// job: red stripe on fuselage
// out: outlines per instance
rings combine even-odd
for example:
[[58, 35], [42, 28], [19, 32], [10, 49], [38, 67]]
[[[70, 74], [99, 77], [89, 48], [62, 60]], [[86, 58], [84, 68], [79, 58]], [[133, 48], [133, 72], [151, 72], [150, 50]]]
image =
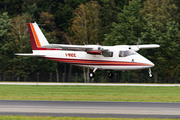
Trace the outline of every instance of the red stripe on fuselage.
[[79, 65], [89, 65], [100, 66], [98, 65], [103, 66], [152, 66], [154, 65], [142, 63], [130, 62], [117, 61], [113, 61], [97, 60], [89, 60], [75, 59], [59, 58], [55, 58], [43, 57], [43, 58], [52, 60], [62, 62], [74, 64]]

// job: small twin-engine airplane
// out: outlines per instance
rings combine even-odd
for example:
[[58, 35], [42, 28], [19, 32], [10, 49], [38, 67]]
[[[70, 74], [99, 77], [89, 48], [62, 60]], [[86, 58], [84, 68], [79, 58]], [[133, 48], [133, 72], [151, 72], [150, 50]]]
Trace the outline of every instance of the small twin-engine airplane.
[[91, 78], [95, 77], [95, 72], [97, 69], [104, 70], [108, 70], [108, 75], [106, 75], [110, 78], [113, 77], [113, 72], [112, 74], [111, 70], [132, 70], [145, 69], [149, 69], [149, 77], [152, 77], [153, 75], [150, 68], [154, 66], [154, 64], [150, 61], [136, 52], [140, 49], [151, 48], [156, 48], [160, 47], [160, 46], [156, 44], [142, 45], [120, 45], [112, 46], [90, 45], [77, 45], [55, 44], [49, 44], [47, 40], [37, 24], [38, 23], [27, 23], [29, 31], [31, 44], [33, 53], [31, 54], [18, 53], [14, 55], [39, 57], [56, 61], [73, 64], [78, 66], [87, 67], [88, 67], [94, 70], [93, 71], [89, 73], [89, 77]]

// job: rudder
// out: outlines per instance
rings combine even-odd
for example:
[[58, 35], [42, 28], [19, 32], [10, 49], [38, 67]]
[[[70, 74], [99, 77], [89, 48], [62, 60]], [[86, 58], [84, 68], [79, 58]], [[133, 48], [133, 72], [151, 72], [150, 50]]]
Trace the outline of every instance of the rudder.
[[32, 48], [32, 50], [39, 50], [37, 49], [45, 45], [49, 45], [48, 41], [47, 40], [41, 30], [37, 24], [38, 23], [27, 23], [29, 31], [31, 44]]

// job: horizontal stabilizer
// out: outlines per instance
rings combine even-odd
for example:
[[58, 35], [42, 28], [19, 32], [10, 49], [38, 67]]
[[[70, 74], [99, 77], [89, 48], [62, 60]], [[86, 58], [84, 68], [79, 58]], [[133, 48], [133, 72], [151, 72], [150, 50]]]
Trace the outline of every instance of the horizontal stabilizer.
[[21, 54], [17, 53], [14, 55], [25, 56], [30, 56], [39, 57], [43, 57], [47, 55], [43, 55], [41, 54], [42, 55], [36, 54], [32, 54], [20, 53]]

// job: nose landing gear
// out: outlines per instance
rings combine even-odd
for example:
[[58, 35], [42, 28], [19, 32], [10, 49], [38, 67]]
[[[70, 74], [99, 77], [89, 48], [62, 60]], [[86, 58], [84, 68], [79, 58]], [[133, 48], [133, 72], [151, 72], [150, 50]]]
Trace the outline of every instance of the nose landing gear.
[[90, 72], [89, 75], [90, 78], [94, 78], [95, 77], [95, 73], [94, 72]]
[[152, 78], [153, 78], [153, 74], [150, 68], [149, 69], [148, 73], [149, 71], [149, 77]]

